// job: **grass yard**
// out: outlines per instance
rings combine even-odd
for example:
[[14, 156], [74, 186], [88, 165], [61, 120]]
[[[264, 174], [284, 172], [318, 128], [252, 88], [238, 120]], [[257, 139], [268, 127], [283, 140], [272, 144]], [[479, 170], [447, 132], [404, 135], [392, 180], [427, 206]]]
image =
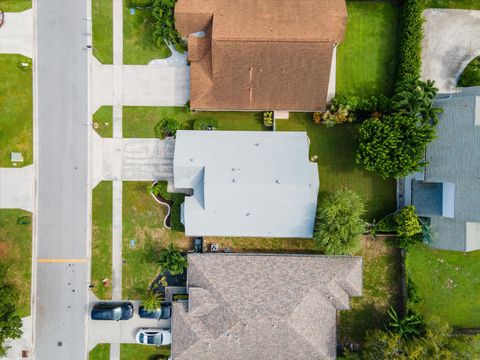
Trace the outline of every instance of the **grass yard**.
[[100, 136], [105, 138], [109, 138], [113, 137], [113, 106], [102, 106], [93, 114], [93, 118], [94, 128]]
[[338, 343], [362, 343], [365, 337], [367, 331], [377, 329], [384, 330], [384, 324], [388, 319], [387, 310], [391, 304], [398, 309], [399, 305], [401, 288], [400, 282], [401, 276], [399, 264], [400, 262], [400, 256], [399, 251], [390, 240], [379, 237], [375, 240], [365, 236], [362, 246], [362, 250], [357, 254], [363, 257], [363, 296], [358, 298], [353, 298], [350, 300], [351, 308], [350, 310], [340, 312], [340, 322], [338, 328]]
[[121, 344], [120, 353], [120, 360], [165, 360], [170, 356], [170, 347], [163, 346], [161, 347], [140, 345], [134, 344]]
[[346, 35], [344, 41], [339, 45], [337, 55], [336, 87], [337, 93], [357, 95], [364, 97], [381, 94], [391, 95], [394, 86], [396, 66], [397, 33], [399, 12], [397, 7], [390, 2], [376, 1], [348, 1], [347, 5], [348, 15]]
[[463, 9], [480, 10], [480, 4], [479, 0], [427, 0], [427, 8], [444, 8], [459, 9]]
[[133, 15], [129, 6], [130, 0], [123, 0], [124, 5], [123, 20], [123, 60], [124, 64], [148, 64], [151, 60], [167, 58], [171, 55], [171, 51], [164, 42], [160, 47], [155, 46], [153, 38], [153, 23], [152, 12], [150, 8], [142, 9], [133, 9]]
[[[165, 207], [157, 203], [147, 192], [148, 182], [123, 182], [123, 257], [125, 261], [123, 265], [122, 282], [122, 291], [124, 299], [138, 300], [143, 299], [150, 283], [156, 276], [158, 272], [158, 260], [155, 255], [158, 250], [164, 248], [172, 241], [179, 247], [183, 249], [188, 249], [190, 245], [189, 239], [185, 238], [183, 233], [170, 231], [162, 225], [167, 211]], [[135, 240], [135, 246], [131, 249], [130, 240]]]
[[108, 288], [103, 285], [102, 280], [106, 278], [112, 280], [112, 181], [103, 181], [94, 188], [92, 194], [92, 269], [91, 280], [94, 285], [93, 291], [98, 298], [104, 300], [111, 299], [111, 284]]
[[258, 112], [188, 112], [185, 107], [128, 107], [123, 107], [123, 136], [130, 138], [140, 137], [143, 138], [151, 138], [155, 137], [154, 128], [157, 123], [161, 120], [168, 117], [173, 118], [182, 123], [185, 129], [192, 129], [194, 121], [201, 118], [214, 118], [218, 120], [219, 126], [219, 130], [253, 130], [260, 131], [266, 129], [263, 124], [262, 119], [262, 114]]
[[366, 220], [370, 221], [374, 219], [378, 220], [385, 215], [390, 213], [396, 209], [396, 185], [394, 180], [383, 180], [379, 175], [365, 171], [355, 161], [357, 146], [358, 124], [344, 124], [329, 128], [314, 124], [311, 118], [311, 114], [301, 113], [291, 113], [289, 120], [277, 120], [277, 130], [302, 131], [307, 131], [311, 142], [310, 149], [310, 156], [317, 155], [320, 183], [320, 201], [326, 195], [342, 187], [348, 187], [357, 192], [365, 200], [367, 209]]
[[19, 299], [17, 304], [17, 308], [20, 316], [23, 317], [30, 315], [30, 298], [31, 276], [32, 237], [32, 226], [19, 224], [17, 222], [20, 217], [27, 216], [31, 219], [32, 214], [22, 210], [0, 209], [0, 263], [7, 265], [7, 273], [8, 281], [15, 285], [19, 292]]
[[425, 315], [436, 315], [448, 322], [451, 326], [459, 328], [480, 328], [480, 304], [478, 296], [480, 292], [480, 251], [465, 253], [451, 251], [437, 250], [423, 244], [416, 244], [408, 250], [406, 262], [409, 275], [416, 286], [421, 302], [415, 305], [420, 312]]
[[464, 87], [476, 86], [480, 86], [480, 56], [472, 60], [467, 66], [464, 70], [459, 79], [457, 86]]
[[20, 55], [0, 54], [0, 75], [1, 75], [0, 88], [0, 167], [12, 167], [10, 160], [10, 152], [22, 152], [24, 159], [23, 165], [27, 165], [32, 163], [33, 155], [33, 132], [32, 115], [33, 111], [32, 102], [32, 74], [31, 70], [23, 70], [19, 68], [19, 63], [30, 59]]
[[93, 43], [93, 55], [103, 64], [113, 64], [113, 8], [112, 1], [108, 0], [92, 0], [92, 21]]
[[32, 8], [32, 0], [1, 0], [0, 3], [0, 10], [4, 11], [5, 12], [19, 12]]
[[89, 360], [110, 360], [110, 344], [97, 344], [89, 353]]

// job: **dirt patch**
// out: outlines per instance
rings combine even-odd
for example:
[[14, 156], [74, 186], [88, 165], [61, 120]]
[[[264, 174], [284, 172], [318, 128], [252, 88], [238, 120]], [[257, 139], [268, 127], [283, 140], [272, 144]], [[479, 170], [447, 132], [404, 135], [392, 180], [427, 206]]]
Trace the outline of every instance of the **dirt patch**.
[[0, 242], [0, 259], [5, 259], [9, 257], [9, 250], [10, 246], [8, 243], [4, 242]]

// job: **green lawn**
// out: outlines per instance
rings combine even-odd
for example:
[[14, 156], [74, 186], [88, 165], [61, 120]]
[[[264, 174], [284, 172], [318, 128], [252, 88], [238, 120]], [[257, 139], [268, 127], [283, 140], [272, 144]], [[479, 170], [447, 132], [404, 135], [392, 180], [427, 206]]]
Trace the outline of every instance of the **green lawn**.
[[17, 223], [18, 219], [23, 216], [27, 216], [31, 218], [32, 214], [22, 210], [0, 209], [0, 262], [7, 265], [7, 271], [8, 281], [15, 285], [19, 292], [19, 299], [17, 305], [20, 316], [23, 317], [30, 315], [30, 298], [31, 276], [32, 236], [32, 225], [22, 225]]
[[394, 86], [396, 67], [397, 31], [398, 21], [398, 7], [389, 2], [373, 1], [351, 1], [347, 3], [348, 17], [346, 35], [344, 41], [339, 45], [337, 55], [336, 87], [337, 93], [358, 95], [363, 97], [380, 94], [391, 95]]
[[479, 0], [427, 0], [427, 8], [440, 8], [463, 9], [472, 9], [476, 10], [480, 9], [480, 4]]
[[465, 87], [476, 86], [480, 86], [480, 56], [472, 60], [467, 66], [464, 70], [459, 79], [457, 86]]
[[99, 299], [111, 299], [111, 286], [105, 287], [101, 281], [106, 278], [110, 280], [110, 285], [112, 280], [112, 182], [105, 181], [100, 183], [93, 189], [92, 196], [92, 269], [91, 280], [94, 285], [93, 291]]
[[[123, 182], [123, 256], [124, 260], [122, 278], [122, 291], [124, 299], [141, 300], [145, 296], [148, 286], [158, 273], [158, 260], [155, 255], [160, 249], [165, 248], [171, 240], [179, 247], [184, 249], [188, 248], [189, 244], [183, 233], [170, 231], [162, 225], [166, 214], [166, 208], [155, 201], [146, 191], [149, 182]], [[135, 240], [135, 246], [130, 248], [130, 240]]]
[[113, 8], [112, 1], [108, 0], [92, 0], [92, 20], [93, 42], [93, 54], [102, 64], [113, 64]]
[[160, 360], [167, 359], [170, 355], [170, 347], [160, 347], [150, 346], [131, 344], [121, 344], [120, 359], [123, 360]]
[[192, 129], [195, 119], [204, 118], [214, 118], [218, 120], [219, 126], [219, 130], [253, 130], [260, 131], [266, 128], [263, 126], [261, 113], [255, 112], [188, 112], [185, 107], [134, 107], [128, 106], [123, 108], [123, 136], [130, 138], [140, 137], [144, 138], [155, 137], [154, 128], [159, 121], [167, 117], [175, 119], [183, 124], [184, 129]]
[[12, 167], [10, 160], [10, 152], [22, 152], [24, 159], [23, 165], [31, 164], [33, 156], [32, 143], [33, 133], [32, 126], [32, 74], [31, 70], [20, 70], [19, 63], [28, 60], [22, 55], [0, 54], [0, 75], [1, 75], [0, 88], [0, 167]]
[[311, 142], [310, 149], [310, 156], [317, 155], [320, 184], [320, 200], [326, 195], [342, 187], [348, 186], [364, 198], [367, 208], [366, 220], [380, 219], [380, 218], [396, 209], [396, 186], [394, 180], [383, 180], [379, 175], [365, 171], [355, 161], [357, 146], [358, 124], [344, 124], [329, 128], [322, 125], [315, 125], [311, 118], [311, 114], [299, 113], [291, 113], [289, 120], [277, 120], [277, 130], [302, 131], [307, 131]]
[[32, 8], [32, 0], [1, 0], [0, 3], [0, 10], [4, 11], [5, 12], [19, 12]]
[[377, 329], [384, 330], [384, 325], [387, 318], [387, 311], [390, 305], [398, 309], [400, 296], [400, 280], [401, 276], [399, 267], [400, 257], [399, 251], [391, 241], [382, 238], [372, 239], [365, 237], [363, 241], [362, 250], [356, 255], [363, 256], [363, 293], [362, 297], [354, 298], [350, 299], [351, 309], [349, 310], [340, 312], [340, 321], [338, 329], [338, 338], [339, 343], [362, 343], [365, 337], [367, 331]]
[[123, 60], [124, 64], [147, 64], [152, 60], [166, 58], [170, 56], [171, 52], [164, 42], [160, 47], [155, 46], [153, 38], [153, 21], [151, 9], [134, 9], [134, 13], [132, 16], [129, 6], [129, 0], [124, 0], [123, 27]]
[[93, 116], [94, 127], [98, 134], [102, 137], [109, 138], [113, 137], [113, 106], [102, 106], [97, 110]]
[[[89, 360], [110, 360], [110, 344], [97, 344], [89, 353]], [[144, 360], [149, 360], [147, 359], [146, 359]]]
[[480, 288], [480, 251], [465, 253], [449, 251], [437, 250], [423, 244], [416, 244], [408, 250], [406, 262], [407, 269], [417, 289], [421, 302], [415, 305], [422, 314], [429, 315], [437, 315], [454, 327], [467, 328], [480, 327], [480, 304], [479, 300]]

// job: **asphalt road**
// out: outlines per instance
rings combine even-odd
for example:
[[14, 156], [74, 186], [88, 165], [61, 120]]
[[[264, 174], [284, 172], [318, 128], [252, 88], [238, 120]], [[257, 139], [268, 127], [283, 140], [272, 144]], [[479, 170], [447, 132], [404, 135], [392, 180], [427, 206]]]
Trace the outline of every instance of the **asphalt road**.
[[36, 250], [36, 280], [34, 298], [34, 351], [36, 360], [67, 360], [86, 359], [87, 353], [86, 335], [88, 276], [87, 256], [89, 224], [88, 159], [88, 109], [87, 16], [87, 0], [36, 0], [37, 79], [36, 116], [36, 218], [34, 235]]

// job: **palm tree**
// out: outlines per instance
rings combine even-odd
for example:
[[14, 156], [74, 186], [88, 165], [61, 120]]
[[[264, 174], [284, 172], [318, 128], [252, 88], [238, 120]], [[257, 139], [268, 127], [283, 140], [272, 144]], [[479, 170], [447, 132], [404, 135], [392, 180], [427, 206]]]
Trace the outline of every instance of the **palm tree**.
[[187, 260], [173, 244], [174, 243], [170, 243], [168, 247], [160, 255], [160, 259], [159, 261], [161, 269], [161, 273], [167, 270], [173, 275], [182, 274], [184, 270], [188, 265]]

